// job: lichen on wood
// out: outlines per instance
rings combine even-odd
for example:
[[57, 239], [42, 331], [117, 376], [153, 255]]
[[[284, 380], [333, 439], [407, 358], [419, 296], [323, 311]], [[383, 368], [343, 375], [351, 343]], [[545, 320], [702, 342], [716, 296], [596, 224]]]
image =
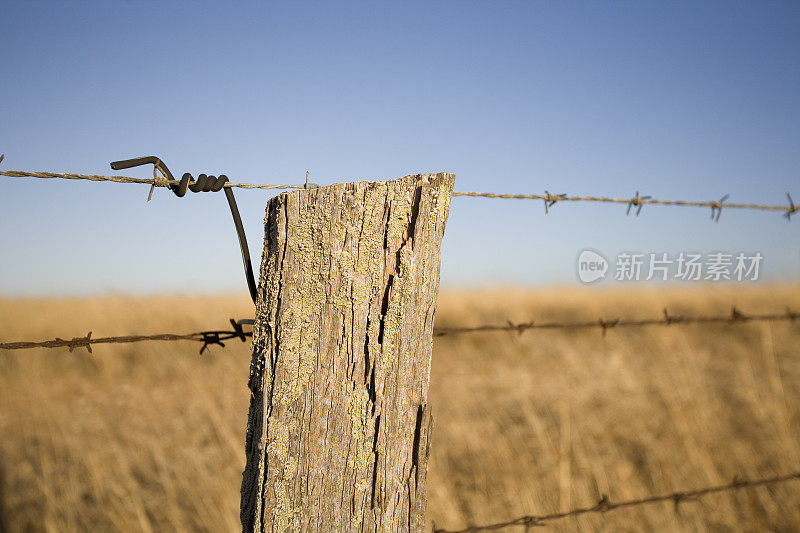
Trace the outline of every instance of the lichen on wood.
[[422, 531], [425, 527], [425, 482], [432, 424], [427, 398], [435, 306], [439, 282], [440, 250], [455, 177], [450, 173], [408, 176], [385, 182], [357, 182], [283, 193], [268, 202], [249, 384], [251, 401], [246, 440], [246, 463], [242, 486], [241, 518], [244, 531]]

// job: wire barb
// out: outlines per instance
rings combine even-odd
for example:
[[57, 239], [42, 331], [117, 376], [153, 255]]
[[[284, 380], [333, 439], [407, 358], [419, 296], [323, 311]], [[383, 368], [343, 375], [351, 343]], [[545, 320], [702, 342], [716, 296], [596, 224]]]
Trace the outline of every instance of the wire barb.
[[683, 317], [676, 315], [670, 315], [666, 307], [663, 309], [664, 321], [665, 325], [669, 326], [674, 323], [678, 323], [683, 321]]
[[602, 494], [602, 495], [593, 509], [595, 512], [604, 513], [613, 508], [608, 496], [606, 494]]
[[56, 341], [63, 343], [63, 346], [67, 346], [69, 348], [69, 352], [72, 353], [75, 348], [85, 347], [89, 353], [92, 353], [91, 342], [91, 337], [92, 333], [91, 331], [84, 337], [75, 337], [70, 340], [66, 340], [56, 337]]
[[729, 199], [730, 194], [725, 194], [720, 200], [716, 202], [712, 202], [710, 206], [711, 208], [711, 220], [718, 222], [721, 215], [721, 212], [724, 205], [725, 200]]
[[749, 317], [740, 311], [734, 306], [733, 306], [731, 310], [731, 322], [743, 322], [749, 320]]
[[159, 174], [159, 167], [154, 165], [153, 170], [153, 184], [151, 185], [147, 199], [148, 203], [151, 200], [155, 186], [169, 188], [169, 179], [167, 175], [163, 173]]
[[783, 215], [790, 223], [791, 219], [791, 216], [800, 209], [800, 207], [795, 206], [789, 192], [787, 192], [786, 195], [789, 202], [789, 206], [787, 208], [787, 212]]
[[601, 318], [598, 322], [600, 327], [602, 328], [602, 336], [605, 337], [606, 335], [607, 329], [615, 327], [620, 323], [620, 319], [615, 319], [608, 321], [606, 321]]
[[220, 346], [224, 348], [225, 344], [223, 343], [219, 332], [202, 332], [202, 340], [203, 344], [199, 352], [202, 356], [203, 353], [210, 345], [215, 344]]
[[626, 215], [629, 215], [633, 206], [637, 206], [637, 209], [635, 213], [636, 216], [639, 216], [645, 201], [651, 199], [651, 196], [640, 196], [638, 191], [636, 191], [636, 195], [630, 201], [627, 208]]
[[542, 198], [544, 202], [546, 215], [549, 213], [549, 208], [553, 207], [558, 201], [563, 200], [567, 198], [566, 194], [560, 194], [552, 195], [549, 191], [545, 190], [545, 196]]

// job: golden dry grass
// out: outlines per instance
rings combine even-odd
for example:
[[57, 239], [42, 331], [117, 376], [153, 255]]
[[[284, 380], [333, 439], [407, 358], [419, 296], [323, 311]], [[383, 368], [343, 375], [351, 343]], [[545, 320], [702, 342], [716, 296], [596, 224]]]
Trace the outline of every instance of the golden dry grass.
[[[441, 527], [456, 527], [591, 505], [604, 493], [617, 500], [725, 483], [734, 477], [753, 478], [800, 470], [800, 324], [693, 325], [610, 330], [604, 339], [598, 331], [535, 331], [522, 334], [488, 333], [436, 338], [430, 394], [435, 422], [429, 477], [429, 518]], [[199, 358], [195, 343], [147, 343], [95, 346], [93, 355], [61, 349], [0, 352], [0, 515], [9, 531], [102, 531], [239, 530], [238, 508], [247, 406], [248, 345], [234, 341]], [[728, 313], [732, 304], [752, 313], [781, 311], [786, 304], [800, 310], [800, 286], [741, 289], [729, 287], [621, 291], [577, 289], [443, 291], [438, 302], [437, 325], [536, 320], [659, 316], [665, 304], [676, 314]], [[191, 331], [226, 327], [227, 317], [249, 317], [252, 307], [244, 297], [114, 297], [85, 299], [0, 300], [1, 340], [32, 340], [73, 336], [93, 330], [95, 336]], [[682, 531], [791, 531], [800, 529], [800, 481], [778, 486], [714, 495], [673, 508], [672, 504], [658, 504], [554, 522], [549, 527], [556, 530], [613, 531], [675, 530]]]

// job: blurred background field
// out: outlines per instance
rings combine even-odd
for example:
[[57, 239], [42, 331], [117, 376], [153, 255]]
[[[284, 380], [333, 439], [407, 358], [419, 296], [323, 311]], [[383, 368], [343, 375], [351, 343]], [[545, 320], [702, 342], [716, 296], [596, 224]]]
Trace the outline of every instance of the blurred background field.
[[[785, 322], [610, 329], [604, 337], [598, 329], [482, 333], [435, 338], [430, 393], [435, 421], [429, 476], [429, 519], [439, 527], [453, 528], [593, 505], [605, 493], [614, 501], [726, 483], [735, 478], [765, 477], [800, 470], [800, 324]], [[65, 349], [0, 351], [0, 531], [238, 531], [238, 509], [248, 400], [249, 344], [229, 340], [199, 357], [196, 342], [157, 342], [95, 346], [93, 354]], [[665, 305], [674, 315], [726, 314], [733, 304], [746, 313], [782, 312], [787, 305], [800, 311], [800, 286], [784, 285], [742, 289], [734, 286], [593, 290], [576, 288], [443, 290], [436, 310], [439, 327], [529, 321], [660, 317]], [[114, 296], [108, 297], [0, 300], [0, 341], [70, 338], [93, 330], [94, 337], [228, 328], [227, 318], [253, 315], [247, 296]], [[721, 494], [675, 506], [663, 503], [554, 522], [547, 526], [558, 531], [795, 531], [800, 529], [800, 481]]]

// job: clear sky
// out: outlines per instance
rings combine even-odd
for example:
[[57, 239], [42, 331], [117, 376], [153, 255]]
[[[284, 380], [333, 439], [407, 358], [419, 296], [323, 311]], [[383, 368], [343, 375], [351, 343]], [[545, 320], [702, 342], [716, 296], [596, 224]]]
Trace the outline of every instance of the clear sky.
[[[234, 182], [302, 182], [307, 169], [316, 183], [389, 178], [420, 172], [453, 171], [459, 190], [630, 197], [637, 191], [662, 199], [714, 200], [729, 192], [731, 201], [784, 204], [786, 191], [800, 199], [800, 2], [347, 2], [343, 3], [19, 2], [6, 0], [0, 4], [0, 153], [7, 154], [0, 169], [110, 174], [109, 161], [145, 155], [159, 155], [175, 173], [226, 173]], [[129, 292], [246, 290], [233, 225], [222, 194], [190, 194], [181, 199], [160, 188], [146, 204], [147, 186], [0, 177], [0, 296]], [[574, 260], [587, 246], [611, 257], [620, 252], [742, 251], [763, 253], [763, 276], [770, 280], [800, 280], [800, 215], [790, 224], [777, 213], [727, 210], [716, 225], [707, 209], [646, 206], [640, 217], [626, 217], [624, 205], [558, 204], [546, 216], [541, 202], [454, 197], [443, 250], [443, 285], [577, 283]], [[236, 191], [256, 265], [260, 260], [266, 191]], [[124, 175], [152, 177], [151, 167], [122, 171]]]

